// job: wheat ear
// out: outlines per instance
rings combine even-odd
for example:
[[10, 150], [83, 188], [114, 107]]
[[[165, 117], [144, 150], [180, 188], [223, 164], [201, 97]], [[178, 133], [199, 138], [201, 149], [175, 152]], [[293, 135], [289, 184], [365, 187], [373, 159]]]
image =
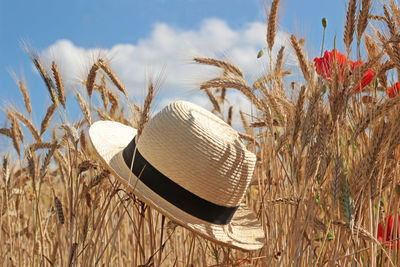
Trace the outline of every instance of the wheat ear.
[[89, 126], [92, 124], [92, 120], [91, 113], [90, 111], [87, 103], [82, 97], [79, 93], [77, 93], [77, 97], [81, 110], [84, 115], [87, 122]]
[[279, 5], [280, 0], [274, 0], [272, 3], [269, 15], [267, 31], [267, 40], [268, 46], [271, 52], [274, 44], [276, 32], [276, 26], [277, 16]]
[[86, 87], [89, 97], [90, 99], [94, 88], [94, 84], [98, 69], [99, 69], [99, 66], [97, 62], [95, 62], [92, 66], [87, 77], [86, 82]]
[[355, 27], [355, 17], [357, 5], [357, 0], [350, 0], [346, 16], [346, 22], [344, 34], [344, 38], [343, 39], [346, 46], [347, 55], [348, 54], [350, 54], [350, 47], [353, 40], [353, 38]]
[[208, 87], [205, 87], [200, 89], [203, 89], [205, 91], [209, 99], [213, 106], [213, 108], [216, 112], [220, 113], [221, 111], [220, 106], [217, 100], [214, 95]]
[[228, 116], [227, 123], [230, 125], [232, 125], [232, 120], [233, 110], [233, 106], [230, 106], [228, 110]]
[[40, 136], [43, 135], [43, 134], [46, 130], [56, 109], [56, 106], [57, 105], [53, 104], [52, 105], [48, 107], [47, 111], [44, 118], [43, 119], [41, 123], [41, 127]]
[[36, 128], [28, 118], [27, 118], [21, 113], [15, 109], [12, 111], [15, 116], [28, 128], [32, 135], [37, 141], [41, 141], [41, 138], [39, 133]]
[[53, 103], [54, 103], [57, 107], [59, 102], [58, 99], [54, 86], [54, 84], [50, 77], [38, 58], [39, 57], [32, 57], [35, 67], [36, 67], [45, 83], [47, 88], [49, 92]]
[[15, 73], [13, 73], [14, 78], [16, 81], [23, 97], [25, 106], [27, 111], [28, 111], [29, 115], [31, 115], [32, 111], [31, 101], [27, 90], [26, 83], [24, 79], [24, 78], [21, 80], [18, 79]]
[[118, 77], [112, 70], [104, 61], [103, 59], [99, 59], [98, 62], [99, 65], [105, 73], [106, 73], [117, 88], [120, 91], [127, 97], [128, 97], [127, 94], [125, 87], [125, 86], [120, 80]]
[[138, 132], [138, 137], [141, 134], [145, 126], [145, 125], [149, 119], [149, 115], [151, 104], [154, 98], [154, 86], [153, 82], [150, 82], [148, 89], [148, 92], [145, 101], [143, 109], [141, 115], [139, 123]]
[[277, 58], [275, 65], [275, 73], [280, 73], [282, 66], [283, 59], [283, 55], [285, 47], [286, 46], [281, 46], [281, 47], [278, 53]]
[[243, 73], [239, 68], [232, 64], [226, 61], [210, 58], [205, 58], [195, 57], [193, 60], [198, 63], [209, 65], [212, 65], [221, 68], [227, 72], [228, 72], [241, 77], [244, 77]]
[[371, 0], [362, 0], [362, 8], [359, 14], [359, 15], [357, 23], [357, 37], [359, 43], [360, 41], [362, 36], [365, 31], [366, 28], [368, 23], [369, 12], [370, 8]]
[[61, 104], [64, 108], [65, 109], [66, 102], [66, 98], [64, 84], [60, 73], [57, 65], [54, 60], [52, 63], [52, 70], [55, 82], [56, 82], [56, 86], [58, 95], [58, 99]]
[[303, 51], [300, 46], [295, 36], [293, 35], [291, 35], [291, 43], [296, 53], [299, 63], [301, 69], [304, 77], [307, 82], [310, 83], [311, 76], [310, 73], [306, 59], [306, 58]]
[[13, 143], [13, 145], [18, 154], [20, 154], [20, 146], [19, 142], [20, 140], [18, 130], [18, 122], [14, 115], [10, 112], [7, 112], [7, 114], [11, 122], [11, 136]]

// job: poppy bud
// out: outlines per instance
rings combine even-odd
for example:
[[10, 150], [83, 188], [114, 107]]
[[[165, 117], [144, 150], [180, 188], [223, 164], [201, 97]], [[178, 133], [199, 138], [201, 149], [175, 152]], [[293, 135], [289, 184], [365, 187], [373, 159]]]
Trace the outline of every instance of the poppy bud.
[[265, 47], [259, 51], [257, 57], [258, 58], [262, 57], [265, 52]]
[[324, 18], [322, 18], [322, 25], [325, 29], [327, 26], [327, 20], [324, 16]]

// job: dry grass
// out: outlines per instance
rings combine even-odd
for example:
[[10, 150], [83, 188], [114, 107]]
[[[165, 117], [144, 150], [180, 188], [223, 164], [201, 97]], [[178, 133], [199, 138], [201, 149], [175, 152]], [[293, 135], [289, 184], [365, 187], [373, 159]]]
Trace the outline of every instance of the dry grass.
[[[31, 120], [31, 104], [25, 83], [17, 79], [27, 111], [18, 111], [13, 108], [5, 109], [7, 121], [0, 131], [1, 138], [8, 140], [16, 153], [7, 153], [3, 158], [0, 174], [0, 260], [7, 266], [86, 266], [101, 265], [124, 266], [307, 266], [397, 266], [399, 262], [398, 243], [393, 249], [377, 240], [378, 224], [393, 214], [397, 225], [400, 203], [400, 146], [400, 96], [390, 99], [385, 95], [392, 72], [398, 71], [400, 65], [398, 32], [400, 19], [400, 10], [392, 0], [388, 6], [381, 8], [383, 15], [370, 14], [371, 0], [350, 0], [343, 40], [348, 54], [354, 47], [366, 64], [364, 68], [372, 66], [379, 83], [373, 82], [363, 89], [362, 96], [351, 93], [361, 78], [359, 74], [345, 72], [341, 82], [336, 71], [329, 82], [316, 77], [315, 70], [306, 57], [296, 37], [292, 34], [291, 41], [299, 62], [298, 72], [305, 79], [290, 83], [285, 79], [288, 72], [284, 63], [285, 51], [282, 47], [268, 72], [256, 79], [251, 87], [240, 69], [230, 62], [207, 58], [194, 58], [196, 62], [221, 68], [221, 76], [202, 83], [201, 87], [212, 103], [215, 114], [231, 125], [238, 110], [245, 132], [239, 134], [248, 148], [257, 154], [256, 170], [244, 202], [253, 208], [264, 228], [267, 245], [258, 251], [246, 252], [223, 247], [206, 240], [175, 224], [143, 203], [118, 183], [97, 157], [86, 135], [89, 124], [98, 119], [114, 120], [143, 130], [150, 116], [155, 89], [151, 82], [142, 108], [132, 102], [129, 112], [124, 112], [124, 105], [119, 96], [127, 97], [126, 87], [103, 59], [98, 59], [91, 68], [85, 83], [89, 100], [82, 91], [76, 95], [82, 111], [81, 120], [68, 120], [59, 109], [68, 109], [64, 87], [57, 65], [53, 61], [51, 77], [37, 56], [30, 55], [44, 81], [53, 103], [48, 108], [39, 130]], [[239, 90], [253, 105], [250, 115], [226, 100], [227, 90]], [[279, 1], [273, 1], [270, 20], [267, 32], [269, 49], [272, 49]], [[387, 29], [373, 28], [377, 31], [367, 35], [371, 19], [383, 21]], [[351, 46], [357, 22], [357, 47]]]

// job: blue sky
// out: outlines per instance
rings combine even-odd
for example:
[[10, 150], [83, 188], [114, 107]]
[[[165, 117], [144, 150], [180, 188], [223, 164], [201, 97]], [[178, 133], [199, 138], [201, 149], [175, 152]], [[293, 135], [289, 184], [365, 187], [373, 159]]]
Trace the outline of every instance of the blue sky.
[[[139, 98], [143, 92], [147, 76], [164, 71], [164, 85], [157, 102], [161, 105], [180, 96], [191, 101], [202, 101], [203, 93], [196, 91], [197, 84], [207, 76], [207, 70], [203, 76], [201, 68], [194, 68], [190, 62], [191, 56], [225, 56], [248, 72], [250, 78], [262, 72], [265, 58], [257, 63], [255, 58], [257, 51], [263, 47], [265, 38], [265, 13], [263, 0], [118, 0], [111, 1], [101, 0], [94, 1], [84, 0], [56, 1], [52, 0], [28, 1], [17, 0], [13, 1], [0, 0], [0, 79], [1, 107], [10, 102], [22, 108], [23, 104], [18, 88], [9, 72], [14, 71], [19, 75], [23, 69], [32, 99], [35, 119], [39, 122], [46, 105], [50, 102], [46, 89], [39, 76], [34, 70], [28, 56], [21, 47], [21, 40], [26, 41], [49, 60], [55, 59], [59, 64], [63, 74], [67, 73], [70, 88], [67, 102], [74, 102], [73, 93], [82, 89], [77, 81], [85, 76], [85, 68], [100, 48], [107, 56], [112, 58], [112, 65], [127, 87], [131, 96]], [[286, 41], [288, 34], [294, 33], [300, 37], [306, 37], [306, 47], [310, 58], [318, 56], [322, 37], [321, 17], [328, 17], [327, 41], [325, 47], [331, 49], [333, 45], [333, 36], [337, 34], [338, 40], [342, 40], [345, 9], [346, 5], [345, 0], [281, 0], [279, 15], [279, 30], [284, 32], [278, 36], [277, 48]], [[4, 115], [0, 114], [0, 119], [4, 122]]]

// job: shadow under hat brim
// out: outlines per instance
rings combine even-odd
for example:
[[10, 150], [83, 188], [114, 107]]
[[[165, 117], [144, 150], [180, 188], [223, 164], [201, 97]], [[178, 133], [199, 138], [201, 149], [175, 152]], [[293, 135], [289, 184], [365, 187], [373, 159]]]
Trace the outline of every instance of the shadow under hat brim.
[[98, 121], [93, 124], [89, 130], [90, 139], [98, 154], [104, 163], [110, 167], [110, 169], [118, 180], [129, 188], [138, 197], [143, 201], [174, 221], [206, 238], [218, 243], [235, 248], [246, 250], [255, 250], [264, 246], [264, 233], [262, 227], [252, 211], [244, 205], [240, 206], [234, 215], [230, 223], [226, 225], [221, 225], [213, 224], [197, 218], [187, 213], [176, 207], [155, 193], [138, 179], [130, 170], [123, 158], [122, 151], [134, 137], [137, 133], [136, 129], [117, 122], [109, 121]]

